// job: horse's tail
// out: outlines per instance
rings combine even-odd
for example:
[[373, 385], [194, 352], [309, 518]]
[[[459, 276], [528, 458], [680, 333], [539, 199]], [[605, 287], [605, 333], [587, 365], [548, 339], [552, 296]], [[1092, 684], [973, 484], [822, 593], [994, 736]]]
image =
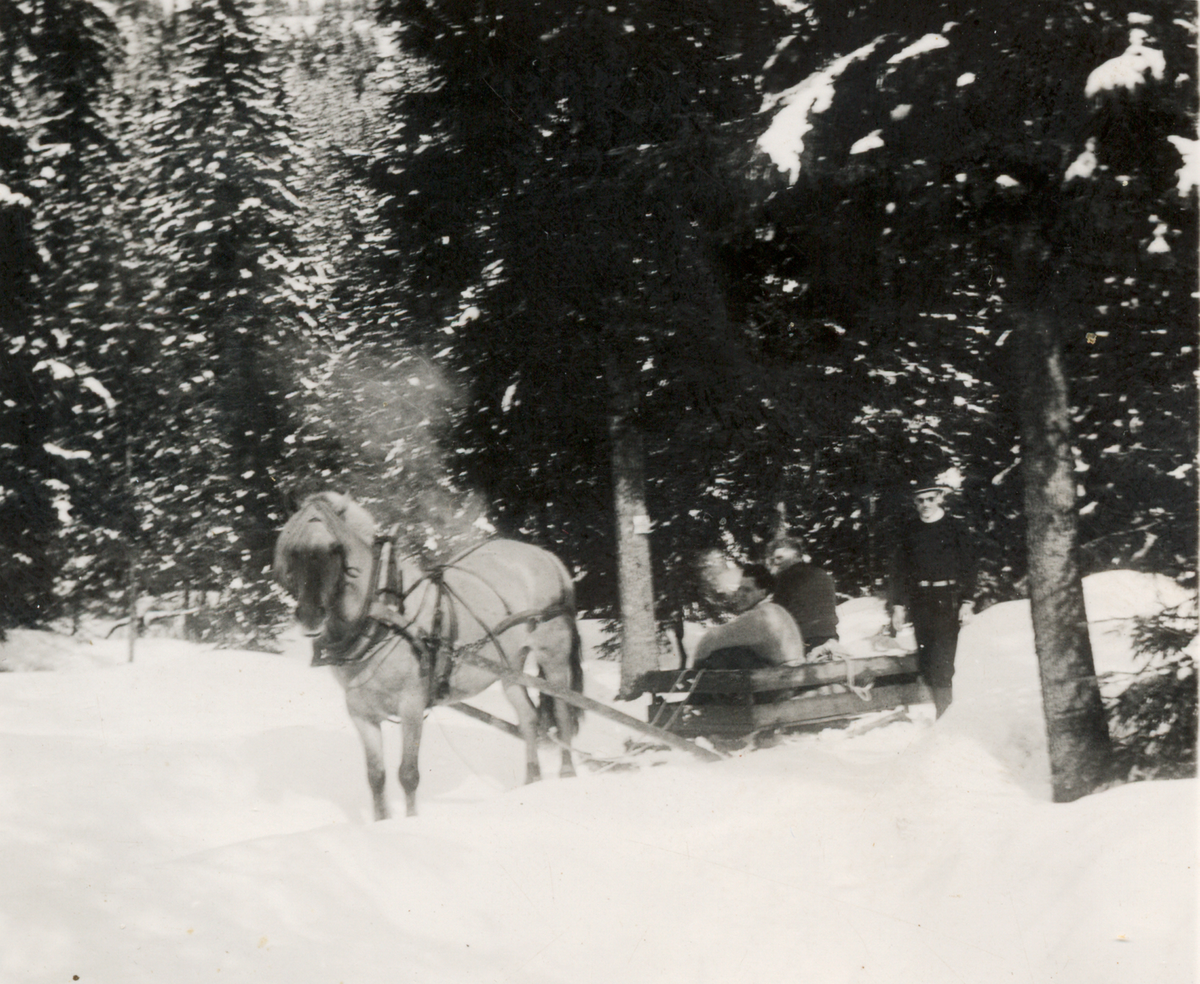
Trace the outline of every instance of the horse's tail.
[[[583, 671], [581, 657], [582, 647], [580, 634], [576, 622], [571, 619], [571, 650], [569, 656], [570, 680], [570, 689], [578, 693], [583, 693]], [[550, 728], [556, 725], [555, 706], [555, 698], [543, 692], [539, 698], [537, 709], [539, 730], [544, 733], [549, 733]], [[558, 736], [560, 740], [568, 743], [574, 739], [584, 712], [574, 704], [568, 704], [567, 710], [568, 726], [570, 734]], [[544, 671], [539, 668], [539, 676], [545, 677]]]

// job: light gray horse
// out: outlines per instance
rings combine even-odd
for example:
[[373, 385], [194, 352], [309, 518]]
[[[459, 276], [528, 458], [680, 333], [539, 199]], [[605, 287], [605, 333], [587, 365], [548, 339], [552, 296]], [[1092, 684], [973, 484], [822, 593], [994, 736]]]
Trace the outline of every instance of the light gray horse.
[[[451, 562], [426, 573], [407, 559], [381, 560], [396, 545], [376, 536], [376, 524], [366, 509], [346, 495], [324, 491], [308, 498], [282, 529], [276, 544], [274, 569], [277, 579], [297, 601], [296, 619], [314, 643], [314, 663], [332, 663], [345, 692], [348, 709], [362, 740], [376, 819], [388, 819], [381, 722], [398, 720], [403, 735], [399, 775], [408, 815], [415, 815], [419, 749], [424, 715], [430, 705], [460, 701], [484, 690], [504, 672], [520, 672], [531, 654], [546, 681], [582, 692], [582, 675], [572, 579], [560, 559], [543, 549], [516, 541], [495, 538], [467, 551]], [[503, 689], [515, 710], [526, 751], [526, 782], [539, 780], [538, 713], [524, 687], [509, 680]], [[576, 732], [578, 714], [575, 707], [544, 694], [540, 700], [551, 710], [563, 748], [560, 776], [576, 774], [568, 744]]]

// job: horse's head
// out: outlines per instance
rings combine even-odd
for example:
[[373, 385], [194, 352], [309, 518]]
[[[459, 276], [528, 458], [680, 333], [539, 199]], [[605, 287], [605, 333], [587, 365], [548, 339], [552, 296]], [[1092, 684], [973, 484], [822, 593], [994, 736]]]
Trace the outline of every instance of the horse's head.
[[307, 635], [335, 643], [356, 632], [363, 610], [370, 572], [375, 524], [367, 511], [347, 496], [325, 491], [309, 497], [285, 525], [276, 542], [274, 570], [277, 580], [297, 601], [296, 618]]

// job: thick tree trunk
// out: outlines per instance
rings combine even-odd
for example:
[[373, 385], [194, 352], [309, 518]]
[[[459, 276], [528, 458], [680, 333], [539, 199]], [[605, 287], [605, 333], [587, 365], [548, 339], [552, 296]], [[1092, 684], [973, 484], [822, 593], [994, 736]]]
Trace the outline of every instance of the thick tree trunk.
[[616, 697], [623, 700], [633, 699], [642, 692], [638, 682], [644, 673], [660, 668], [659, 640], [654, 607], [654, 596], [649, 539], [650, 523], [645, 502], [643, 441], [633, 416], [637, 395], [618, 370], [610, 366], [608, 375], [613, 394], [613, 410], [610, 420], [610, 428], [618, 565], [618, 587], [622, 625], [620, 691]]
[[1071, 418], [1060, 345], [1048, 310], [1044, 308], [1018, 312], [1025, 355], [1025, 377], [1022, 396], [1022, 456], [1027, 524], [1028, 569], [1035, 643], [1040, 670], [1054, 800], [1067, 803], [1089, 793], [1107, 778], [1111, 746], [1090, 645], [1078, 556], [1077, 515]]

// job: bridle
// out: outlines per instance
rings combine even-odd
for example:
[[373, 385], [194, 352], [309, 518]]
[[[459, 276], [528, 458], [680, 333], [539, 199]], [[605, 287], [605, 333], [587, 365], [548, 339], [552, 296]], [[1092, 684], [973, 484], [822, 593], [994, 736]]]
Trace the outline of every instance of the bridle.
[[[344, 644], [330, 645], [314, 641], [313, 665], [345, 664], [360, 661], [386, 639], [390, 629], [395, 629], [416, 645], [410, 630], [413, 620], [404, 620], [404, 600], [415, 586], [404, 592], [396, 554], [399, 528], [397, 524], [386, 532], [376, 532], [371, 547], [372, 560], [367, 584], [358, 613], [348, 621], [346, 632], [347, 640]], [[362, 540], [326, 498], [314, 498], [309, 504], [316, 510], [329, 532], [339, 544], [350, 538]], [[344, 561], [338, 585], [339, 596], [344, 592], [347, 567]], [[395, 598], [396, 610], [386, 604], [384, 598]], [[375, 623], [368, 629], [365, 625], [370, 621]]]

